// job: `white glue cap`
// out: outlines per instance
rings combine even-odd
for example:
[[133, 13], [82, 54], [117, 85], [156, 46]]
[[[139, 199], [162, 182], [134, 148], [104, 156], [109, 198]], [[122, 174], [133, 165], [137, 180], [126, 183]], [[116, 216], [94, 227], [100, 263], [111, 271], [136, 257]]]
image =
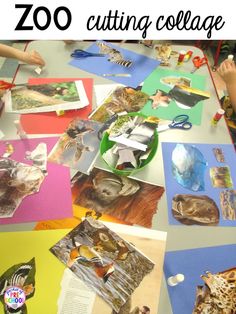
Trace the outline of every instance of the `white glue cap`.
[[233, 61], [234, 57], [235, 56], [231, 54], [227, 56], [229, 57], [227, 59], [231, 61]]
[[180, 55], [185, 55], [186, 53], [186, 51], [184, 50], [182, 50], [180, 51], [179, 52]]
[[178, 283], [183, 282], [185, 278], [183, 274], [177, 274], [177, 275], [169, 277], [167, 281], [168, 285], [173, 286], [177, 285]]
[[226, 110], [224, 110], [220, 108], [220, 109], [217, 110], [218, 113], [222, 115], [224, 115], [225, 111]]

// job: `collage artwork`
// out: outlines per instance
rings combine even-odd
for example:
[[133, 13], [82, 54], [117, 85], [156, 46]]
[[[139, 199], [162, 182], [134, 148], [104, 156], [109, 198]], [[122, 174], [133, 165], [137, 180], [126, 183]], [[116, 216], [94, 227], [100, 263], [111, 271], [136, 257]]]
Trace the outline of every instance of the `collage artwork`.
[[[1, 262], [0, 267], [0, 312], [5, 314], [18, 313], [98, 314], [98, 310], [105, 314], [156, 314], [159, 303], [162, 277], [167, 281], [174, 274], [184, 274], [186, 279], [175, 289], [167, 284], [173, 314], [236, 313], [236, 292], [235, 245], [196, 248], [166, 252], [167, 232], [155, 230], [163, 210], [163, 202], [167, 201], [167, 224], [169, 229], [179, 228], [191, 231], [197, 228], [209, 228], [209, 234], [218, 227], [236, 227], [236, 195], [235, 150], [232, 144], [211, 144], [189, 143], [185, 140], [163, 141], [159, 127], [172, 128], [176, 117], [188, 117], [184, 123], [188, 126], [181, 134], [201, 125], [204, 108], [208, 106], [211, 96], [206, 76], [182, 71], [178, 68], [170, 69], [171, 63], [177, 63], [178, 55], [168, 44], [155, 48], [155, 59], [103, 41], [96, 41], [86, 50], [93, 58], [78, 58], [78, 51], [71, 54], [67, 65], [75, 70], [79, 69], [110, 80], [112, 84], [94, 85], [93, 78], [30, 78], [28, 82], [7, 90], [3, 97], [5, 110], [4, 114], [12, 116], [21, 115], [14, 123], [17, 128], [17, 136], [4, 140], [4, 132], [0, 132], [0, 224], [5, 232], [0, 233]], [[12, 286], [20, 291], [22, 304], [10, 302]], [[154, 168], [157, 175], [162, 166], [164, 170], [163, 177], [154, 178]], [[12, 225], [18, 230], [32, 230], [14, 232], [7, 228]]]

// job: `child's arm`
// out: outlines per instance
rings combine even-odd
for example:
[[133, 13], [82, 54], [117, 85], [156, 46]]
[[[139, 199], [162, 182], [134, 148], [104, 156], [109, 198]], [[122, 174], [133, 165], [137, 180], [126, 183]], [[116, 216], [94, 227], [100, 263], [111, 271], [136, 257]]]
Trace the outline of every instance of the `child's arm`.
[[236, 66], [234, 62], [229, 60], [226, 60], [222, 62], [218, 70], [218, 72], [224, 81], [226, 85], [227, 90], [231, 101], [232, 106], [236, 114]]
[[34, 51], [30, 52], [22, 51], [13, 47], [2, 44], [0, 44], [0, 57], [13, 58], [26, 63], [29, 64], [43, 66], [46, 64], [38, 52]]

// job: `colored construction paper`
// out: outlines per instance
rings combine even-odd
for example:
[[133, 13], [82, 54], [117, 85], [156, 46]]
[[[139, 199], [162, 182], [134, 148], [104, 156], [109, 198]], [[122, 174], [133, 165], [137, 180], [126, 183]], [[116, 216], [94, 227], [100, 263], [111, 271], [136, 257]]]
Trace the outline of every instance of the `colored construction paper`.
[[[12, 218], [4, 218], [0, 219], [0, 224], [8, 224], [30, 222], [53, 219], [60, 219], [72, 216], [72, 208], [70, 182], [70, 172], [68, 168], [60, 165], [54, 164], [47, 162], [47, 168], [48, 174], [45, 178], [40, 188], [39, 192], [25, 198], [17, 209]], [[14, 151], [10, 158], [14, 160], [28, 164], [32, 164], [32, 162], [24, 158], [26, 151], [33, 151], [39, 143], [46, 143], [48, 154], [59, 139], [54, 137], [52, 138], [38, 138], [32, 139], [12, 140], [6, 141], [13, 145]], [[5, 141], [0, 141], [0, 156], [5, 152]]]
[[[60, 289], [60, 281], [65, 267], [55, 259], [53, 255], [49, 252], [49, 248], [57, 241], [69, 231], [57, 230], [59, 231], [39, 231], [17, 232], [1, 232], [0, 237], [1, 263], [0, 264], [0, 276], [8, 269], [15, 264], [26, 262], [35, 257], [35, 265], [36, 269], [35, 278], [35, 292], [34, 297], [27, 300], [26, 302], [28, 313], [57, 313], [57, 306], [56, 302]], [[0, 304], [0, 313], [4, 313], [3, 310], [2, 304]], [[14, 254], [10, 253], [13, 249]]]
[[[177, 143], [162, 143], [162, 151], [163, 157], [166, 188], [167, 201], [168, 205], [168, 211], [169, 223], [173, 225], [177, 225], [186, 226], [175, 219], [172, 214], [172, 199], [176, 194], [181, 195], [206, 196], [212, 199], [217, 206], [219, 210], [219, 223], [216, 225], [223, 226], [236, 226], [236, 220], [232, 220], [224, 219], [222, 212], [221, 203], [220, 198], [221, 192], [226, 191], [226, 188], [213, 187], [212, 182], [210, 175], [210, 169], [216, 167], [229, 167], [233, 186], [230, 190], [234, 190], [236, 186], [236, 174], [234, 170], [235, 168], [236, 158], [234, 146], [230, 144], [194, 144], [184, 143], [188, 145], [192, 145], [198, 149], [202, 154], [207, 162], [206, 169], [204, 175], [204, 180], [205, 186], [204, 190], [196, 192], [190, 190], [180, 185], [176, 180], [173, 175], [172, 170], [172, 153], [175, 148]], [[225, 158], [225, 162], [223, 163], [217, 161], [214, 154], [214, 148], [220, 148], [224, 154]], [[199, 208], [196, 210], [199, 211]]]
[[[35, 283], [35, 296], [27, 301], [27, 305], [28, 313], [48, 313], [53, 314], [58, 312], [57, 301], [60, 291], [60, 284], [65, 268], [61, 262], [50, 253], [49, 248], [67, 234], [68, 230], [52, 230], [48, 231], [9, 232], [0, 232], [0, 249], [1, 253], [0, 276], [13, 265], [28, 261], [34, 257], [36, 266]], [[111, 229], [118, 233], [126, 240], [132, 243], [146, 254], [155, 262], [157, 266], [146, 280], [145, 279], [132, 295], [132, 308], [139, 304], [148, 305], [153, 312], [157, 311], [162, 276], [166, 237], [166, 233], [153, 230], [143, 229], [141, 233], [139, 228], [124, 228], [120, 225], [111, 226], [115, 224], [110, 224]], [[93, 314], [100, 312], [106, 314], [111, 313], [111, 309], [101, 298], [97, 297], [93, 308]], [[3, 308], [0, 303], [0, 312], [3, 313]], [[150, 292], [144, 296], [143, 291]], [[15, 254], [10, 254], [12, 249]]]
[[[120, 51], [123, 56], [125, 60], [130, 60], [134, 63], [128, 68], [121, 65], [108, 61], [109, 56], [101, 57], [91, 57], [80, 59], [74, 59], [69, 62], [69, 64], [85, 71], [93, 73], [104, 78], [103, 74], [122, 74], [126, 73], [131, 75], [130, 77], [106, 76], [106, 78], [125, 85], [136, 88], [140, 83], [144, 81], [147, 77], [160, 63], [159, 61], [134, 52], [109, 43], [108, 45], [113, 48]], [[95, 43], [89, 47], [86, 51], [93, 53], [99, 53], [99, 46]]]
[[182, 274], [185, 276], [185, 280], [174, 287], [167, 285], [171, 303], [173, 314], [188, 314], [193, 312], [195, 299], [197, 285], [203, 285], [203, 280], [199, 277], [207, 271], [214, 273], [220, 272], [232, 268], [236, 266], [235, 258], [236, 254], [236, 244], [229, 245], [210, 247], [166, 252], [164, 266], [164, 270], [166, 281], [170, 276], [174, 276], [177, 274]]
[[81, 109], [75, 110], [71, 110], [65, 111], [64, 115], [60, 116], [57, 116], [56, 112], [44, 113], [21, 115], [20, 119], [22, 126], [24, 130], [27, 134], [59, 134], [63, 133], [70, 121], [76, 117], [78, 117], [82, 119], [86, 119], [92, 110], [92, 98], [93, 80], [89, 78], [31, 78], [29, 80], [29, 84], [40, 84], [56, 82], [63, 82], [76, 80], [80, 80], [82, 81], [89, 101], [89, 105]]
[[[158, 68], [150, 74], [150, 75], [144, 82], [142, 89], [142, 91], [150, 95], [150, 96], [155, 94], [158, 89], [166, 93], [167, 93], [174, 87], [163, 82], [163, 78], [168, 78], [172, 79], [177, 77], [178, 78], [183, 78], [185, 82], [190, 82], [190, 86], [200, 90], [204, 90], [205, 86], [205, 77], [196, 74], [186, 73], [178, 71], [164, 69]], [[185, 109], [179, 107], [174, 100], [171, 100], [167, 107], [159, 106], [155, 109], [152, 108], [152, 102], [150, 99], [141, 111], [144, 114], [148, 116], [156, 116], [163, 119], [171, 120], [178, 115], [183, 114], [187, 114], [191, 123], [197, 125], [201, 124], [202, 111], [204, 103], [204, 101], [198, 102], [194, 107]]]

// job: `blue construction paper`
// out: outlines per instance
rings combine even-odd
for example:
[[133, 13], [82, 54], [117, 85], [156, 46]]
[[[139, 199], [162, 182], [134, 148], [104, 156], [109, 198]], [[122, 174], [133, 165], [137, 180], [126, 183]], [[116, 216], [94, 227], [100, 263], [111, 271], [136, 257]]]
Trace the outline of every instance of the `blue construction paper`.
[[[108, 43], [109, 46], [118, 50], [121, 52], [125, 60], [129, 60], [134, 63], [128, 68], [108, 61], [108, 55], [104, 57], [90, 57], [82, 59], [74, 59], [69, 62], [70, 65], [74, 66], [83, 70], [103, 77], [103, 74], [117, 74], [126, 73], [131, 74], [131, 77], [105, 77], [106, 78], [121, 84], [135, 88], [142, 82], [146, 79], [153, 70], [157, 68], [160, 63], [160, 61], [153, 59], [126, 49], [121, 48], [118, 46]], [[86, 51], [94, 53], [99, 53], [99, 48], [95, 42]]]
[[[165, 142], [167, 143], [162, 143], [162, 149], [164, 168], [166, 186], [166, 190], [168, 209], [168, 214], [169, 224], [175, 225], [186, 226], [175, 219], [172, 214], [172, 199], [175, 194], [185, 194], [202, 195], [206, 195], [214, 200], [219, 209], [220, 217], [218, 226], [236, 226], [236, 220], [224, 220], [222, 216], [222, 212], [220, 202], [220, 192], [227, 189], [213, 187], [210, 176], [210, 168], [214, 167], [229, 166], [232, 180], [233, 182], [233, 188], [229, 189], [235, 189], [236, 185], [236, 170], [235, 172], [236, 156], [234, 146], [230, 144], [194, 144], [184, 143], [186, 144], [193, 145], [198, 148], [205, 158], [207, 162], [207, 167], [205, 171], [204, 177], [205, 187], [205, 191], [201, 191], [195, 192], [189, 190], [183, 187], [177, 182], [173, 176], [172, 171], [172, 152], [176, 146], [177, 143], [169, 143]], [[213, 148], [221, 148], [224, 154], [225, 158], [225, 162], [223, 163], [218, 162], [213, 152]], [[187, 227], [193, 227], [194, 225]]]
[[220, 272], [232, 268], [236, 266], [236, 244], [232, 245], [228, 245], [204, 248], [186, 250], [166, 252], [164, 264], [164, 272], [166, 279], [177, 274], [182, 274], [185, 276], [185, 280], [174, 287], [168, 286], [168, 290], [172, 308], [173, 314], [188, 314], [192, 313], [194, 307], [197, 285], [204, 285], [203, 281], [200, 277], [207, 270], [213, 273]]

